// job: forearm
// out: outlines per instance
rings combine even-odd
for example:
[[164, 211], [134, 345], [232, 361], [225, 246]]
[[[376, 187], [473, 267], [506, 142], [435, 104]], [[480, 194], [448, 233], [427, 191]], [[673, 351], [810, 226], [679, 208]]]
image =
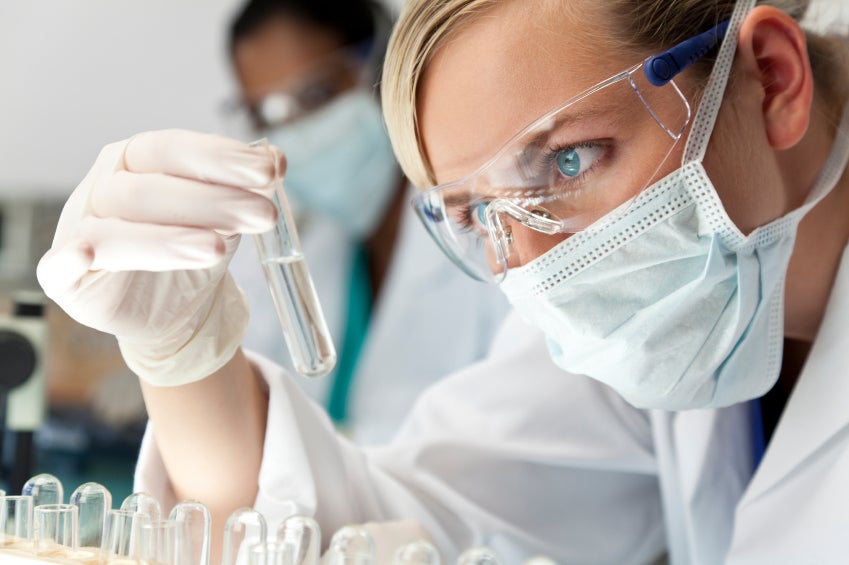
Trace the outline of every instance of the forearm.
[[141, 383], [156, 442], [178, 500], [189, 499], [199, 500], [209, 507], [213, 517], [214, 539], [220, 539], [220, 533], [227, 516], [236, 508], [253, 505], [257, 492], [257, 480], [261, 463], [267, 415], [267, 395], [240, 348], [233, 358], [217, 372], [202, 380], [180, 387], [156, 387]]

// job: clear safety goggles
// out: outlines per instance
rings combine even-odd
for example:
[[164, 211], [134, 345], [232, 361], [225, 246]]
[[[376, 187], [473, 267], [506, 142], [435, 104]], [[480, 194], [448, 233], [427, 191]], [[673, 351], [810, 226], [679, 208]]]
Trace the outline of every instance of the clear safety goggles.
[[373, 42], [369, 41], [362, 44], [340, 50], [321, 59], [296, 78], [280, 84], [255, 101], [238, 96], [224, 102], [223, 112], [229, 121], [240, 125], [241, 129], [250, 129], [254, 134], [263, 132], [289, 124], [323, 107], [343, 93], [355, 87], [364, 85], [373, 79], [373, 72], [370, 64], [372, 52]]
[[671, 152], [684, 133], [691, 118], [690, 105], [672, 78], [720, 42], [729, 22], [724, 23], [660, 55], [652, 57], [598, 83], [535, 120], [506, 143], [490, 160], [466, 177], [427, 190], [414, 197], [413, 206], [430, 235], [453, 262], [475, 279], [497, 283], [503, 280], [509, 270], [535, 259], [574, 233], [605, 225], [602, 219], [614, 216], [613, 211], [624, 211], [634, 197], [658, 179]]

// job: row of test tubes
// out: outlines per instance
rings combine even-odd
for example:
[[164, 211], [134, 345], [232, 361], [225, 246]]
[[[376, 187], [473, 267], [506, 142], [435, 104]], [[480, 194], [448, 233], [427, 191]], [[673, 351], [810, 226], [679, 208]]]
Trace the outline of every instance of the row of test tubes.
[[189, 501], [177, 504], [168, 517], [163, 517], [157, 499], [143, 493], [136, 493], [126, 498], [118, 509], [112, 509], [112, 496], [108, 489], [97, 483], [84, 483], [72, 493], [66, 504], [62, 482], [52, 475], [40, 474], [26, 482], [20, 495], [8, 495], [0, 490], [0, 563], [20, 565], [48, 563], [82, 565], [112, 564], [117, 565], [198, 565], [208, 563], [210, 522], [209, 511], [201, 504]]
[[[0, 489], [0, 563], [12, 565], [210, 565], [211, 518], [208, 510], [201, 502], [185, 501], [178, 504], [164, 517], [159, 502], [147, 493], [135, 493], [126, 498], [117, 509], [113, 509], [111, 493], [99, 483], [86, 483], [76, 489], [65, 504], [62, 483], [52, 475], [40, 474], [26, 482], [20, 495], [8, 495]], [[325, 553], [321, 557], [321, 531], [315, 520], [305, 516], [293, 516], [283, 521], [275, 533], [271, 534], [263, 515], [251, 508], [241, 508], [229, 516], [224, 529], [221, 565], [385, 565], [377, 562], [374, 539], [365, 528], [346, 526], [335, 532]], [[397, 548], [390, 565], [442, 565], [443, 561], [438, 550], [429, 542], [421, 540]], [[494, 550], [478, 546], [463, 553], [456, 565], [502, 565]], [[554, 565], [553, 560], [535, 557], [522, 565]]]

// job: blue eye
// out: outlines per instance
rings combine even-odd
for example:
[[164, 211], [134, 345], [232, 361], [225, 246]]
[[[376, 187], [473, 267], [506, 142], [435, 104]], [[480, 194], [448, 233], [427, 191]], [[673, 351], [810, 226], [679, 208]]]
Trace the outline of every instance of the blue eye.
[[472, 206], [472, 214], [474, 218], [478, 221], [481, 226], [486, 226], [486, 209], [490, 202], [488, 201], [483, 201], [476, 204]]
[[578, 177], [591, 168], [602, 156], [604, 152], [604, 146], [594, 143], [581, 144], [581, 145], [564, 148], [557, 150], [552, 153], [558, 171], [561, 175], [570, 179]]
[[566, 149], [556, 153], [556, 161], [559, 172], [568, 177], [575, 177], [579, 175], [581, 171], [581, 159], [577, 149]]

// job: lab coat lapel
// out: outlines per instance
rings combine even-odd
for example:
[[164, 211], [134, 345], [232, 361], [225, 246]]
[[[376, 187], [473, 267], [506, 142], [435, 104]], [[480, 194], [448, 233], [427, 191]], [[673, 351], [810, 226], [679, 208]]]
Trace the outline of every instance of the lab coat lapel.
[[849, 312], [849, 247], [844, 252], [841, 264], [823, 321], [805, 366], [790, 398], [762, 462], [741, 502], [741, 508], [763, 495], [814, 454], [827, 441], [849, 424], [849, 332], [847, 328], [846, 317]]
[[[661, 467], [673, 467], [677, 471], [670, 476], [661, 476], [669, 535], [669, 539], [675, 541], [670, 547], [671, 562], [697, 565], [719, 563], [729, 547], [733, 533], [733, 515], [735, 506], [740, 499], [752, 474], [752, 435], [739, 432], [750, 428], [750, 407], [744, 403], [720, 409], [683, 411], [671, 415], [671, 438], [656, 437], [659, 441], [657, 454]], [[673, 447], [672, 456], [661, 446], [671, 439]]]

